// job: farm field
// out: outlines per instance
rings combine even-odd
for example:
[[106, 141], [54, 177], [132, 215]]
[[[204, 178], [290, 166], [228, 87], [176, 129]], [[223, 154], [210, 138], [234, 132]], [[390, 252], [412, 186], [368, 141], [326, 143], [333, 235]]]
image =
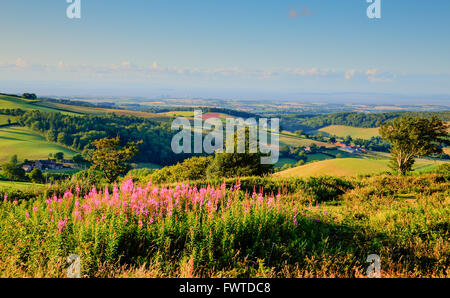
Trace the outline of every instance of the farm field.
[[355, 127], [340, 125], [332, 125], [319, 129], [319, 132], [323, 132], [328, 134], [330, 135], [334, 135], [340, 137], [345, 137], [350, 136], [354, 139], [358, 138], [365, 139], [372, 139], [370, 138], [379, 136], [379, 128], [365, 128]]
[[[329, 175], [334, 176], [346, 176], [348, 177], [360, 175], [373, 174], [381, 173], [390, 169], [388, 166], [389, 160], [379, 160], [356, 158], [346, 158], [342, 159], [333, 159], [309, 163], [305, 165], [287, 170], [274, 174], [274, 177], [305, 177]], [[438, 162], [419, 160], [414, 166], [414, 170], [426, 170], [434, 168]]]
[[0, 162], [8, 161], [12, 155], [17, 154], [19, 159], [19, 160], [28, 159], [32, 160], [41, 159], [47, 159], [49, 153], [63, 152], [66, 158], [71, 158], [76, 152], [68, 149], [59, 145], [47, 142], [44, 137], [37, 134], [28, 128], [20, 127], [5, 127], [0, 129], [0, 145], [2, 149], [0, 152]]
[[169, 111], [171, 112], [158, 113], [158, 114], [171, 117], [194, 117], [194, 112], [192, 111]]
[[287, 134], [283, 132], [283, 133], [279, 134], [280, 145], [287, 145], [297, 147], [304, 147], [309, 146], [313, 144], [315, 144], [320, 147], [320, 146], [324, 146], [327, 148], [331, 148], [335, 147], [334, 145], [323, 142], [312, 140], [313, 139], [302, 138], [292, 135]]

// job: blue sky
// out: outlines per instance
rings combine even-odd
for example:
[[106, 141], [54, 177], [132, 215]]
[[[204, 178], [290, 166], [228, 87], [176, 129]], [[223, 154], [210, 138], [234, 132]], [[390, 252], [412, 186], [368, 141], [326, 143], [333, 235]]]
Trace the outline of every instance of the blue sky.
[[266, 0], [82, 0], [82, 19], [73, 21], [66, 17], [66, 0], [2, 0], [0, 4], [0, 91], [20, 92], [27, 88], [46, 94], [120, 95], [143, 96], [166, 94], [178, 96], [257, 97], [262, 94], [270, 94], [274, 99], [299, 92], [342, 92], [428, 94], [450, 94], [450, 0], [382, 0], [382, 18], [377, 21], [366, 16], [367, 0], [306, 0], [302, 1]]

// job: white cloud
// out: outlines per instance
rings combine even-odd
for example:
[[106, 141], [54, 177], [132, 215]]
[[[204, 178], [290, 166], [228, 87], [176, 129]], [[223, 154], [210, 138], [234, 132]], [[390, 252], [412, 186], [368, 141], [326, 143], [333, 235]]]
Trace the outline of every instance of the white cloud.
[[29, 66], [27, 61], [21, 58], [17, 58], [15, 62], [15, 66], [21, 68], [27, 68]]
[[350, 79], [355, 75], [356, 71], [357, 70], [352, 69], [347, 71], [346, 70], [345, 77], [348, 81]]

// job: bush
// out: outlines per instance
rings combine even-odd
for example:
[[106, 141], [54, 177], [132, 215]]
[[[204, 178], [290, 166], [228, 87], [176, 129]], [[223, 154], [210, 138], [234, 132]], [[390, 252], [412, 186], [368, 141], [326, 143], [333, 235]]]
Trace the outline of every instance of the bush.
[[29, 178], [32, 182], [37, 183], [42, 183], [44, 182], [44, 178], [42, 173], [40, 169], [34, 168], [28, 175]]
[[354, 183], [350, 181], [339, 178], [326, 176], [322, 177], [311, 177], [307, 179], [297, 178], [274, 179], [268, 176], [262, 177], [255, 176], [251, 177], [234, 178], [222, 179], [218, 178], [214, 179], [209, 179], [190, 182], [200, 186], [213, 185], [219, 185], [224, 183], [229, 187], [239, 184], [242, 191], [250, 193], [256, 192], [260, 192], [278, 194], [293, 194], [298, 195], [312, 202], [322, 202], [336, 200], [347, 191], [354, 188]]
[[187, 159], [182, 162], [172, 166], [165, 167], [161, 169], [157, 170], [152, 173], [151, 178], [152, 182], [157, 183], [171, 183], [179, 181], [197, 180], [206, 179], [206, 169], [212, 161], [212, 157], [192, 157], [194, 158]]

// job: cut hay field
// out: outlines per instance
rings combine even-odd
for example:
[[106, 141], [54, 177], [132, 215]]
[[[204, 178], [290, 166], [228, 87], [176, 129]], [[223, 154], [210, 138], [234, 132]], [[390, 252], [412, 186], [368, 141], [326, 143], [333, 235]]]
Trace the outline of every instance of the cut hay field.
[[[185, 118], [193, 119], [194, 115], [194, 111], [173, 111], [169, 112], [159, 113], [159, 115], [163, 115], [165, 116], [177, 118], [180, 117], [187, 117]], [[203, 116], [203, 120], [214, 118], [221, 119], [234, 118], [236, 117], [223, 113], [205, 113], [201, 116]]]
[[315, 144], [320, 147], [320, 146], [324, 146], [327, 148], [331, 148], [335, 147], [334, 145], [323, 142], [317, 141], [310, 139], [305, 138], [301, 138], [297, 136], [289, 134], [283, 132], [283, 133], [279, 134], [279, 138], [280, 142], [281, 145], [285, 145], [297, 147], [305, 147], [310, 146], [313, 144]]
[[59, 145], [47, 142], [44, 137], [37, 134], [28, 128], [20, 127], [5, 127], [0, 129], [0, 162], [8, 161], [11, 156], [17, 154], [19, 159], [19, 160], [28, 159], [32, 160], [43, 159], [47, 159], [49, 153], [63, 152], [66, 158], [71, 158], [76, 152], [68, 149]]
[[[323, 175], [332, 176], [345, 176], [349, 177], [353, 176], [369, 174], [375, 174], [390, 170], [388, 165], [389, 160], [378, 160], [354, 158], [346, 158], [342, 159], [333, 159], [310, 163], [302, 166], [290, 169], [274, 174], [274, 177], [298, 177], [325, 176]], [[436, 166], [439, 162], [435, 162], [423, 160], [418, 160], [414, 166], [414, 170], [427, 170]]]
[[332, 125], [319, 129], [319, 132], [322, 132], [330, 135], [334, 135], [340, 137], [345, 137], [350, 136], [354, 139], [358, 138], [365, 139], [372, 139], [370, 138], [379, 136], [379, 128], [365, 128], [355, 127], [340, 125]]
[[172, 117], [194, 117], [194, 112], [192, 111], [169, 111], [171, 112], [158, 113], [161, 115]]

